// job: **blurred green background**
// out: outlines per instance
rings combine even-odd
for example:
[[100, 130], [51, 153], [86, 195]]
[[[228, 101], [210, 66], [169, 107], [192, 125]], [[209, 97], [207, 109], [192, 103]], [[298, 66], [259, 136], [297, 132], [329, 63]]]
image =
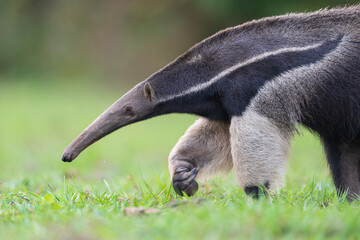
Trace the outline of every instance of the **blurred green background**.
[[[103, 229], [110, 220], [114, 231], [121, 232], [127, 225], [121, 214], [123, 206], [138, 204], [159, 207], [163, 206], [149, 197], [143, 199], [142, 195], [149, 185], [155, 193], [163, 193], [163, 189], [169, 186], [170, 180], [167, 170], [167, 156], [172, 147], [196, 117], [187, 115], [174, 115], [162, 116], [129, 126], [114, 133], [89, 148], [70, 164], [61, 162], [61, 155], [65, 147], [102, 112], [130, 88], [174, 59], [194, 44], [222, 29], [256, 18], [293, 12], [311, 11], [316, 9], [354, 3], [358, 1], [333, 1], [315, 0], [297, 1], [275, 0], [270, 1], [214, 0], [128, 0], [88, 1], [68, 0], [1, 0], [0, 5], [0, 219], [8, 223], [0, 232], [10, 229], [14, 237], [20, 232], [32, 231], [43, 237], [48, 230], [53, 230], [55, 238], [66, 239], [74, 233], [83, 238], [83, 230], [105, 232], [98, 235], [101, 240], [109, 233]], [[317, 198], [313, 206], [321, 208], [333, 204], [328, 198], [335, 196], [319, 140], [304, 130], [301, 136], [295, 138], [286, 177], [287, 185], [284, 192], [290, 196], [287, 201], [274, 203], [273, 208], [268, 208], [268, 203], [249, 204], [238, 186], [233, 172], [226, 178], [221, 178], [206, 184], [202, 181], [199, 196], [215, 200], [203, 208], [191, 208], [189, 212], [197, 214], [195, 218], [167, 208], [161, 218], [131, 220], [128, 225], [139, 239], [144, 235], [138, 229], [152, 232], [150, 239], [160, 233], [156, 229], [170, 222], [178, 229], [170, 229], [167, 235], [198, 232], [198, 239], [207, 236], [209, 227], [207, 221], [201, 222], [197, 218], [211, 219], [212, 239], [222, 239], [241, 230], [261, 237], [281, 225], [283, 229], [272, 232], [275, 237], [292, 231], [303, 236], [320, 228], [319, 235], [351, 233], [358, 228], [356, 224], [334, 228], [339, 225], [335, 217], [338, 210], [335, 205], [326, 221], [318, 220], [316, 226], [306, 219], [310, 216], [318, 216], [318, 212], [302, 212], [307, 206], [309, 198]], [[49, 193], [65, 190], [68, 186], [64, 181], [75, 182], [85, 191], [100, 193], [111, 190], [116, 198], [122, 198], [109, 207], [93, 202], [75, 204], [72, 200], [60, 202], [62, 208], [50, 211], [41, 204], [47, 201]], [[227, 215], [213, 215], [213, 202], [229, 210]], [[358, 218], [350, 207], [346, 214], [341, 217], [350, 221]], [[34, 195], [40, 205], [27, 204], [22, 194], [28, 198]], [[272, 212], [261, 223], [257, 224], [264, 211]], [[289, 214], [282, 218], [284, 204], [288, 205]], [[218, 225], [219, 221], [224, 223], [232, 221], [237, 224]], [[119, 230], [115, 221], [125, 222]], [[61, 220], [62, 225], [58, 226], [59, 217], [69, 216]], [[71, 187], [75, 197], [78, 187]], [[303, 228], [297, 228], [299, 221], [303, 221]], [[234, 208], [228, 209], [228, 203], [234, 203]], [[292, 204], [297, 198], [301, 199], [299, 204]], [[61, 238], [60, 231], [69, 233]], [[110, 183], [110, 188], [104, 183], [104, 179]], [[317, 190], [310, 194], [308, 188]], [[72, 222], [74, 215], [79, 221]], [[239, 201], [242, 208], [237, 208]], [[115, 216], [111, 215], [116, 210]]]

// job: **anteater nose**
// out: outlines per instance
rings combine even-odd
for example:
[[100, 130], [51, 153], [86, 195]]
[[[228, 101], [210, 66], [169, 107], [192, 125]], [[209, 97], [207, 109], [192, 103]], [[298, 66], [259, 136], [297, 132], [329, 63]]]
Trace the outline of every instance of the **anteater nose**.
[[63, 154], [62, 159], [62, 161], [66, 162], [70, 162], [74, 159], [72, 157], [73, 155], [72, 153], [70, 156], [66, 154]]

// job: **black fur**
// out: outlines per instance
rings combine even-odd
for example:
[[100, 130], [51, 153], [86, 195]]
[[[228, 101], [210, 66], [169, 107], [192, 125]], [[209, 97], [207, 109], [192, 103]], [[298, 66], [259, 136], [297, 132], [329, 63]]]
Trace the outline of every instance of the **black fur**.
[[[300, 66], [302, 66], [314, 63], [320, 60], [328, 53], [335, 49], [339, 42], [339, 40], [333, 40], [335, 41], [330, 41], [315, 49], [307, 50], [302, 52], [290, 53], [285, 53], [274, 56], [270, 56], [263, 60], [254, 63], [235, 71], [220, 81], [216, 86], [222, 97], [222, 102], [225, 107], [229, 117], [236, 116], [241, 116], [246, 107], [249, 105], [251, 99], [257, 94], [259, 90], [266, 82], [271, 80], [285, 72]], [[229, 94], [229, 89], [231, 89], [231, 94]]]
[[[199, 115], [215, 121], [227, 121], [233, 116], [238, 116], [242, 114], [252, 98], [256, 95], [258, 91], [266, 82], [283, 73], [297, 67], [310, 64], [318, 61], [335, 48], [339, 44], [339, 39], [335, 39], [327, 42], [315, 49], [292, 53], [285, 53], [268, 57], [260, 61], [255, 62], [237, 70], [222, 79], [212, 86], [207, 88], [202, 91], [197, 92], [165, 102], [157, 106], [156, 114], [175, 113], [187, 113]], [[183, 68], [183, 66], [174, 65], [174, 70], [167, 70], [165, 75], [161, 74], [161, 78], [167, 78], [183, 87], [185, 84], [189, 88], [197, 82], [205, 82], [201, 79], [209, 79], [217, 75], [214, 71], [211, 75], [210, 71], [207, 72], [203, 62], [199, 66], [195, 65], [189, 69]], [[165, 93], [158, 91], [159, 96]], [[155, 80], [159, 81], [159, 76], [156, 76]], [[211, 63], [206, 63], [210, 69]], [[196, 79], [196, 82], [189, 81]], [[193, 71], [197, 74], [192, 75]], [[188, 81], [184, 80], [191, 79]]]

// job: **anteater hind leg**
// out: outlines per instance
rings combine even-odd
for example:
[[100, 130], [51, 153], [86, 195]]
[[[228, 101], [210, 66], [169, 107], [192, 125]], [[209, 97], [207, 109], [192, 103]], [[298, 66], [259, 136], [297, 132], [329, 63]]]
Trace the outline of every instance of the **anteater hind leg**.
[[244, 112], [242, 116], [232, 118], [230, 129], [232, 154], [234, 166], [240, 186], [246, 193], [257, 197], [262, 187], [266, 187], [270, 193], [282, 186], [289, 153], [289, 133], [281, 130], [266, 117], [256, 112], [255, 110], [250, 109]]
[[184, 191], [188, 196], [192, 195], [197, 191], [198, 187], [195, 177], [205, 177], [220, 172], [228, 172], [232, 167], [232, 162], [230, 146], [229, 131], [229, 124], [227, 123], [210, 121], [204, 118], [200, 118], [193, 124], [179, 140], [171, 152], [169, 158], [169, 170], [172, 178], [174, 190], [181, 195]]
[[355, 199], [359, 199], [360, 193], [360, 142], [353, 143], [333, 144], [329, 142], [324, 141], [327, 158], [338, 194], [348, 193], [347, 198], [349, 201], [353, 201]]

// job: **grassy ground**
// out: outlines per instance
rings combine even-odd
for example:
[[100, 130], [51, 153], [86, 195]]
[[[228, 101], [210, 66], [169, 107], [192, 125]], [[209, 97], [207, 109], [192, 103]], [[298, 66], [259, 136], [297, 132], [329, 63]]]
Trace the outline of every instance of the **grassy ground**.
[[[329, 175], [319, 141], [305, 131], [294, 140], [287, 175], [287, 186], [277, 195], [257, 200], [250, 199], [239, 189], [233, 172], [227, 177], [218, 177], [208, 182], [202, 182], [199, 192], [192, 198], [177, 197], [171, 188], [167, 168], [167, 156], [173, 145], [195, 118], [191, 116], [173, 115], [160, 117], [126, 127], [95, 144], [83, 153], [71, 165], [60, 161], [63, 148], [127, 89], [107, 89], [98, 85], [87, 86], [84, 82], [66, 85], [54, 82], [30, 83], [12, 80], [0, 83], [0, 238], [13, 239], [102, 239], [106, 238], [143, 239], [223, 239], [227, 238], [242, 239], [291, 239], [298, 238], [321, 239], [356, 239], [360, 237], [359, 203], [348, 204], [344, 199], [337, 197]], [[130, 206], [149, 208], [154, 207], [160, 210], [156, 213], [131, 216], [125, 216], [123, 209]]]

